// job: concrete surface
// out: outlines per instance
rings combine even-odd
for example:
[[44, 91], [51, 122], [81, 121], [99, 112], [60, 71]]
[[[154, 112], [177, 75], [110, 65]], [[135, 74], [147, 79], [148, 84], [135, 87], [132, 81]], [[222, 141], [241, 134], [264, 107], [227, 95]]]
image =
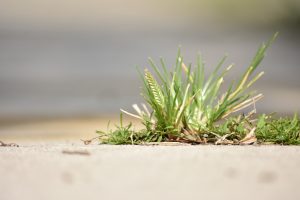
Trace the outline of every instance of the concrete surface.
[[299, 170], [300, 162], [300, 148], [293, 146], [161, 146], [120, 146], [98, 145], [94, 144], [86, 146], [80, 143], [58, 142], [37, 143], [19, 142], [20, 147], [0, 147], [0, 196], [2, 200], [20, 199], [24, 200], [77, 199], [184, 199], [289, 199], [300, 199], [300, 174]]

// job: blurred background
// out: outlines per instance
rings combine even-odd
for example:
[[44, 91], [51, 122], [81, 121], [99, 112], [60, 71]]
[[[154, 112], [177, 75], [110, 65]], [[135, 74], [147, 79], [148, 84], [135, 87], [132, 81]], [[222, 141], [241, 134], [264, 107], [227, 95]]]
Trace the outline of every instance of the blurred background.
[[[235, 63], [235, 67], [227, 79], [234, 78], [246, 68], [261, 42], [268, 40], [274, 32], [279, 31], [279, 37], [268, 51], [267, 56], [258, 70], [265, 71], [265, 76], [253, 86], [266, 96], [257, 105], [258, 112], [277, 112], [282, 115], [291, 114], [300, 110], [300, 82], [298, 77], [300, 73], [300, 0], [214, 0], [166, 0], [162, 1], [154, 0], [15, 0], [0, 0], [0, 123], [1, 127], [0, 134], [12, 134], [14, 128], [25, 123], [50, 120], [62, 123], [62, 119], [77, 119], [64, 127], [71, 132], [84, 119], [86, 123], [93, 121], [94, 125], [88, 125], [93, 131], [100, 118], [105, 121], [118, 116], [119, 108], [131, 110], [131, 104], [141, 102], [139, 77], [136, 71], [136, 66], [143, 68], [147, 65], [148, 55], [157, 60], [161, 56], [165, 58], [170, 67], [174, 64], [178, 45], [182, 45], [182, 50], [186, 62], [194, 62], [197, 52], [201, 52], [206, 64], [206, 68], [209, 72], [226, 52], [229, 57], [226, 64]], [[30, 130], [51, 129], [46, 125], [39, 129], [39, 125], [33, 124]], [[57, 130], [60, 126], [54, 123], [53, 130]], [[22, 125], [18, 130], [23, 129], [22, 135], [25, 129]]]

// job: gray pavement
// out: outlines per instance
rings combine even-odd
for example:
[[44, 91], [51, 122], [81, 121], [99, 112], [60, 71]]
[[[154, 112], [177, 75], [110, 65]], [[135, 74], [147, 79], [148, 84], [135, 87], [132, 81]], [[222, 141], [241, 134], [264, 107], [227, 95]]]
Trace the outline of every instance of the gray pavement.
[[300, 148], [293, 146], [154, 146], [121, 146], [99, 145], [94, 144], [86, 146], [80, 143], [62, 142], [58, 143], [53, 142], [43, 143], [39, 142], [36, 144], [20, 142], [20, 147], [0, 147], [0, 192], [1, 200], [21, 199], [26, 200], [70, 199], [74, 200], [81, 199], [265, 199], [300, 199], [300, 174], [299, 170], [300, 162]]

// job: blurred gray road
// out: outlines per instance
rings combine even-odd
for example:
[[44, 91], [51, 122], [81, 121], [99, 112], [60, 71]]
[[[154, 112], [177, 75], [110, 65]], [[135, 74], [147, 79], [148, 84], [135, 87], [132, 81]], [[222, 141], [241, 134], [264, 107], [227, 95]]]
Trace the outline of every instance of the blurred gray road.
[[[174, 28], [151, 30], [144, 27], [142, 29], [126, 30], [103, 30], [91, 32], [87, 31], [63, 31], [57, 32], [53, 31], [14, 31], [4, 30], [0, 31], [0, 118], [24, 117], [73, 116], [93, 116], [119, 112], [120, 107], [130, 109], [131, 104], [143, 101], [139, 96], [141, 84], [135, 66], [145, 67], [148, 55], [157, 60], [161, 55], [165, 58], [170, 67], [174, 64], [178, 45], [180, 44], [187, 63], [195, 61], [196, 54], [199, 50], [205, 59], [208, 71], [211, 71], [218, 61], [226, 52], [229, 56], [227, 64], [234, 62], [236, 66], [228, 77], [228, 82], [238, 74], [243, 71], [250, 61], [260, 43], [267, 40], [274, 32], [273, 30], [230, 30], [216, 31], [197, 28], [191, 30], [182, 28]], [[299, 79], [300, 71], [300, 63], [299, 56], [300, 51], [299, 34], [282, 29], [277, 40], [269, 51], [267, 56], [258, 70], [265, 71], [265, 76], [254, 86], [256, 90], [264, 93], [265, 97], [257, 106], [259, 112], [271, 112], [276, 111], [282, 114], [291, 114], [299, 110], [300, 106], [300, 83]]]

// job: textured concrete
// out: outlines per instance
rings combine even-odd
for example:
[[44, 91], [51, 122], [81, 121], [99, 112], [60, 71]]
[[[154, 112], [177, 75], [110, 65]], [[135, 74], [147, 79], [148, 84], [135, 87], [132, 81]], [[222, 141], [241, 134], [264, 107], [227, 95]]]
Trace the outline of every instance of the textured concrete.
[[300, 199], [300, 174], [299, 170], [300, 162], [300, 147], [264, 146], [134, 146], [84, 145], [77, 143], [53, 143], [41, 144], [19, 143], [21, 147], [0, 147], [0, 195], [2, 200], [20, 199], [24, 200], [77, 199], [231, 199], [273, 199]]

